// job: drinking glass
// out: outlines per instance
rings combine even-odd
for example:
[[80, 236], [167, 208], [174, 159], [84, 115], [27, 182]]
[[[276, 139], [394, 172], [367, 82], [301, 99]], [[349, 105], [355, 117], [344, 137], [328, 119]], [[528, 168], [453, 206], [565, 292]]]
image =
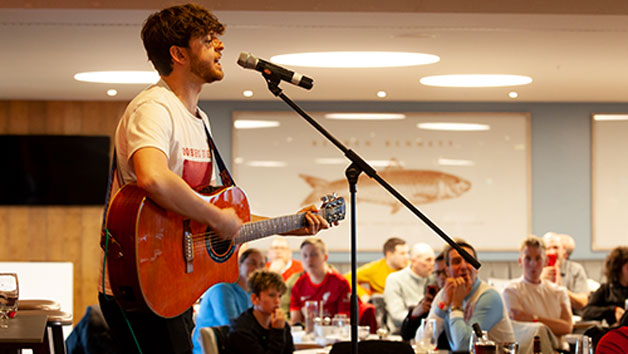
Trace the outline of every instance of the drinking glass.
[[578, 354], [594, 354], [591, 337], [586, 336], [582, 336], [576, 343], [575, 353]]
[[500, 351], [504, 354], [517, 354], [519, 351], [519, 346], [517, 342], [511, 342], [507, 343], [502, 343], [501, 348], [502, 350]]
[[349, 320], [346, 314], [337, 314], [333, 317], [331, 325], [335, 328], [335, 332], [342, 338], [345, 338], [349, 336], [350, 332]]
[[14, 316], [17, 309], [19, 291], [17, 274], [13, 273], [0, 273], [0, 328], [8, 328], [8, 318]]
[[319, 316], [319, 301], [310, 300], [305, 302], [305, 330], [308, 334], [314, 332], [314, 319]]
[[421, 325], [418, 330], [415, 338], [416, 342], [416, 353], [429, 353], [435, 351], [437, 345], [436, 334], [436, 319], [427, 319], [425, 318], [421, 320]]

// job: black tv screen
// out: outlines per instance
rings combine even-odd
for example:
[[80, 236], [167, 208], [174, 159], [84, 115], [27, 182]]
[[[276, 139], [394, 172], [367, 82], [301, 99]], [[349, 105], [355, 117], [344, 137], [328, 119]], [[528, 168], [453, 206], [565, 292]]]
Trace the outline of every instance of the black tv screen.
[[110, 138], [106, 136], [35, 135], [0, 135], [0, 149], [3, 153], [4, 163], [3, 173], [0, 173], [0, 183], [2, 190], [0, 194], [0, 205], [103, 205], [108, 181]]

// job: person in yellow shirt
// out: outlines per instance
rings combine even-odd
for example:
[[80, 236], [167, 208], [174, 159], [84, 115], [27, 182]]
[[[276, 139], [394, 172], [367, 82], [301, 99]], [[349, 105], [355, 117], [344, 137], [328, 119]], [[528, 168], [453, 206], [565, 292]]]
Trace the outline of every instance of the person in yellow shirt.
[[[409, 259], [409, 248], [405, 241], [396, 237], [392, 237], [385, 242], [383, 248], [384, 258], [379, 259], [366, 264], [358, 268], [356, 273], [357, 283], [357, 294], [364, 303], [368, 303], [372, 294], [383, 294], [386, 280], [389, 274], [399, 270], [407, 266]], [[351, 284], [351, 272], [344, 275]]]

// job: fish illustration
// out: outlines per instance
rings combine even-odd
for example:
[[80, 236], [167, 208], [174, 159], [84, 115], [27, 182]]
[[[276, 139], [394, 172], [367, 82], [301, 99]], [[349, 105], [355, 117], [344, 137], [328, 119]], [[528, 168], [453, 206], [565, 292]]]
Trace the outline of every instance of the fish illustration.
[[[456, 198], [471, 189], [471, 182], [456, 176], [435, 170], [406, 170], [399, 165], [391, 164], [378, 174], [414, 204], [416, 205], [432, 203], [440, 200]], [[357, 203], [363, 202], [384, 205], [388, 205], [392, 208], [391, 214], [397, 213], [402, 204], [393, 198], [386, 190], [365, 174], [360, 174], [358, 181], [358, 188]], [[316, 177], [303, 174], [298, 174], [312, 189], [312, 193], [308, 195], [302, 203], [304, 205], [311, 204], [318, 201], [318, 196], [335, 192], [347, 199], [349, 198], [348, 185], [346, 179], [342, 179], [331, 181]]]

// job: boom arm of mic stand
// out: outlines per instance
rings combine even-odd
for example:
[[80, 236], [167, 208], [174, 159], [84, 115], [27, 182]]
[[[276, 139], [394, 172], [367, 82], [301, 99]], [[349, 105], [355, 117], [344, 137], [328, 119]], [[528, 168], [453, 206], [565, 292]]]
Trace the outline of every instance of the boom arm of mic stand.
[[375, 180], [420, 219], [463, 257], [465, 261], [471, 264], [474, 268], [478, 269], [482, 266], [476, 259], [459, 246], [442, 230], [395, 189], [377, 174], [377, 171], [373, 168], [356, 153], [346, 147], [338, 140], [328, 132], [316, 121], [285, 95], [278, 86], [279, 79], [270, 75], [262, 74], [266, 79], [270, 91], [276, 96], [280, 98], [320, 132], [324, 136], [341, 150], [349, 160], [363, 171], [366, 175]]

